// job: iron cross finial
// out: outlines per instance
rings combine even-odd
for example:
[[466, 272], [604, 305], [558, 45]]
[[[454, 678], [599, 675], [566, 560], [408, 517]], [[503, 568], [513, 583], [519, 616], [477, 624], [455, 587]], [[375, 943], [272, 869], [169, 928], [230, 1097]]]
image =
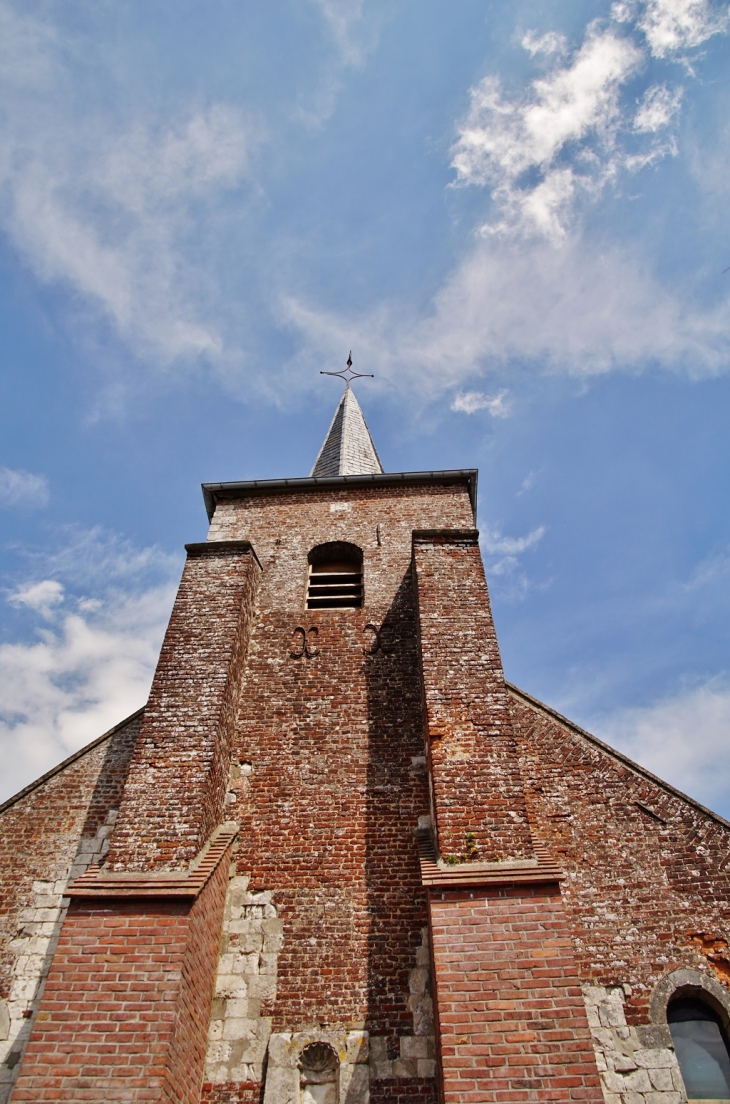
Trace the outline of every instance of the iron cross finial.
[[346, 387], [349, 388], [351, 381], [356, 378], [374, 378], [374, 374], [364, 373], [358, 373], [353, 371], [352, 364], [353, 366], [352, 356], [350, 350], [345, 369], [338, 372], [320, 371], [320, 374], [324, 374], [341, 378], [346, 382]]

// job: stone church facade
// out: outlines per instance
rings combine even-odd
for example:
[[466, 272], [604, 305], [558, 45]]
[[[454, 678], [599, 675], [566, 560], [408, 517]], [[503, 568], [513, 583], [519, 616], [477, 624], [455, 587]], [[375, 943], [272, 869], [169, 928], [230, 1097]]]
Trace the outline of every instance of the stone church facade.
[[204, 485], [210, 528], [206, 543], [191, 544], [147, 705], [0, 807], [0, 1102], [157, 1102], [169, 1104], [476, 1104], [512, 1101], [680, 1104], [688, 1100], [730, 1100], [729, 824], [504, 680], [475, 524], [476, 470], [385, 474], [349, 384], [310, 478]]

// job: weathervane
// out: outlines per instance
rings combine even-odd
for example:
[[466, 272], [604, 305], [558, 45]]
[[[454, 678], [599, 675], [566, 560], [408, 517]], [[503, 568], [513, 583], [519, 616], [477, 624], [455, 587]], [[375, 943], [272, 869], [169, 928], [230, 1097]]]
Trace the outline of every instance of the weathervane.
[[374, 378], [374, 374], [362, 373], [357, 373], [353, 371], [352, 366], [353, 362], [350, 350], [346, 364], [346, 369], [339, 372], [320, 371], [320, 374], [324, 374], [341, 378], [346, 382], [346, 387], [349, 388], [352, 380], [356, 378]]

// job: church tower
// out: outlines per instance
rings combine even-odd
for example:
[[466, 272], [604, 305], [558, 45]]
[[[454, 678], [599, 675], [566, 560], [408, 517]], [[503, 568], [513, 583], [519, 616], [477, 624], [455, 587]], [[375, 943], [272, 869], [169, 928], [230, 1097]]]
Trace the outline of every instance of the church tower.
[[[148, 1101], [187, 1104], [482, 1104], [506, 1101], [678, 1104], [687, 1098], [672, 1039], [671, 1000], [705, 1000], [721, 1038], [730, 1017], [727, 946], [729, 826], [505, 682], [478, 542], [475, 470], [385, 473], [349, 382], [309, 477], [203, 485], [209, 538], [187, 546], [187, 560], [144, 714], [111, 733], [118, 759], [99, 762], [86, 801], [105, 801], [105, 843], [93, 862], [72, 859], [63, 917], [33, 1004], [12, 1102]], [[700, 892], [689, 872], [709, 872]]]

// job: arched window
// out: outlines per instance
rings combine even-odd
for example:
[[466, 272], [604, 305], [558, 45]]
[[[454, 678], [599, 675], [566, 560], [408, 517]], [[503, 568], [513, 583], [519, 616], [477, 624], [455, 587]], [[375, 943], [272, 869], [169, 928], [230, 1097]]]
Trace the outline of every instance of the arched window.
[[363, 586], [362, 553], [357, 546], [343, 542], [332, 542], [315, 547], [309, 554], [309, 570], [307, 594], [307, 609], [361, 608], [363, 603]]
[[332, 1046], [323, 1042], [314, 1042], [304, 1048], [299, 1059], [301, 1104], [338, 1104], [338, 1091], [339, 1059]]
[[667, 1019], [689, 1102], [722, 1101], [730, 1104], [730, 1060], [723, 1022], [718, 1013], [703, 1000], [680, 996], [669, 1004], [667, 1011]]

